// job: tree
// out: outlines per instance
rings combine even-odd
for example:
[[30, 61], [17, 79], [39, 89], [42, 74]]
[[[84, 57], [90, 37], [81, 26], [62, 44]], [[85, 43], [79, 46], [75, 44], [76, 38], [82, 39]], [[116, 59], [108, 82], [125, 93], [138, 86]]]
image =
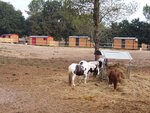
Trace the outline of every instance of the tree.
[[143, 13], [145, 17], [149, 22], [150, 20], [150, 5], [149, 7], [146, 3], [146, 6], [143, 7]]
[[55, 37], [55, 40], [62, 40], [60, 39], [64, 38], [66, 42], [68, 36], [73, 34], [74, 30], [73, 26], [72, 28], [72, 24], [73, 14], [74, 16], [76, 15], [74, 10], [69, 8], [68, 5], [70, 5], [70, 3], [64, 3], [63, 6], [61, 2], [48, 0], [48, 1], [45, 2], [41, 11], [39, 12], [37, 12], [33, 15], [29, 15], [31, 16], [27, 19], [28, 31], [28, 35], [34, 34], [35, 35], [50, 35]]
[[[99, 23], [100, 23], [104, 22], [107, 26], [107, 23], [109, 26], [109, 22], [115, 21], [121, 18], [120, 17], [120, 16], [123, 17], [122, 14], [123, 12], [124, 14], [124, 16], [129, 14], [132, 14], [134, 10], [135, 6], [131, 4], [132, 5], [127, 5], [121, 0], [94, 0], [94, 19], [93, 17], [95, 29], [94, 33], [95, 45], [95, 60], [97, 60], [97, 58], [98, 58], [96, 53], [99, 49], [99, 44], [101, 40], [98, 38], [98, 33], [103, 33], [101, 32], [103, 31], [98, 29], [99, 27], [98, 28]], [[101, 34], [99, 36], [103, 36]], [[98, 8], [100, 9], [97, 9]]]
[[[60, 34], [56, 31], [59, 31], [58, 26], [58, 19], [60, 18], [60, 14], [58, 13], [61, 7], [61, 6], [60, 2], [55, 1], [51, 1], [49, 0], [45, 2], [42, 0], [32, 0], [28, 7], [29, 7], [29, 11], [30, 13], [28, 14], [31, 14], [29, 18], [27, 19], [27, 23], [29, 27], [28, 28], [28, 32], [29, 30], [28, 34], [31, 35], [48, 35], [57, 36], [54, 34]], [[39, 8], [37, 7], [40, 7], [40, 10], [38, 10]]]
[[112, 23], [111, 28], [112, 35], [110, 36], [113, 37], [119, 36], [122, 37], [135, 37], [139, 39], [139, 44], [144, 43], [149, 44], [150, 42], [150, 24], [145, 22], [140, 22], [139, 19], [135, 19], [131, 21], [131, 23], [128, 22], [128, 20], [123, 20], [122, 22], [118, 23]]
[[[79, 20], [79, 23], [82, 23], [83, 26], [83, 21], [85, 22], [84, 18], [83, 20], [82, 18], [82, 22], [80, 22], [79, 17], [78, 19], [79, 15], [77, 9], [73, 8], [72, 7], [72, 2], [69, 0], [65, 0], [62, 4], [62, 2], [48, 0], [48, 1], [45, 2], [41, 11], [36, 13], [37, 14], [32, 15], [31, 14], [27, 20], [28, 30], [28, 35], [34, 34], [35, 35], [51, 35], [55, 37], [55, 40], [61, 40], [63, 37], [67, 43], [68, 37], [68, 36], [73, 35], [78, 31], [81, 31], [77, 28], [80, 28], [77, 26], [74, 24], [78, 21], [75, 20]], [[83, 29], [81, 33], [84, 34], [85, 32], [84, 33]]]
[[43, 26], [42, 28], [43, 24], [43, 20], [42, 13], [38, 13], [35, 15], [33, 15], [29, 17], [26, 21], [26, 22], [27, 27], [26, 25], [27, 33], [26, 35], [44, 35]]
[[[105, 25], [110, 25], [111, 23], [121, 19], [122, 20], [126, 18], [130, 15], [134, 13], [136, 11], [137, 7], [137, 3], [135, 1], [133, 2], [128, 2], [130, 3], [123, 1], [125, 0], [99, 0], [99, 23], [105, 23]], [[93, 15], [94, 11], [94, 6], [95, 0], [74, 0], [74, 7], [78, 7], [80, 13], [92, 13]]]
[[[119, 15], [122, 9], [122, 11], [126, 9], [127, 10], [126, 8], [130, 9], [132, 9], [128, 7], [118, 0], [98, 0], [98, 2], [97, 2], [100, 7], [97, 9], [99, 10], [96, 18], [98, 17], [96, 24], [95, 23], [93, 18], [95, 18], [94, 15], [94, 9], [95, 11], [94, 5], [94, 1], [92, 0], [63, 0], [60, 2], [55, 0], [53, 1], [49, 0], [45, 2], [44, 2], [41, 9], [32, 15], [28, 18], [27, 24], [31, 26], [32, 27], [29, 27], [30, 34], [32, 33], [36, 34], [51, 35], [56, 37], [55, 40], [59, 40], [63, 37], [66, 41], [69, 39], [67, 39], [69, 35], [87, 35], [91, 37], [96, 42], [95, 45], [95, 49], [98, 50], [99, 46], [99, 42], [101, 41], [102, 37], [102, 36], [106, 36], [106, 33], [103, 32], [108, 30], [104, 29], [106, 24], [107, 25], [113, 22], [115, 17], [116, 21], [119, 18], [118, 13]], [[95, 37], [96, 36], [98, 38], [93, 38], [93, 36]], [[39, 0], [35, 0], [39, 2], [41, 1]], [[124, 5], [124, 8], [120, 7]], [[113, 17], [112, 17], [110, 16], [114, 16], [114, 19]], [[107, 18], [110, 17], [110, 19]], [[105, 21], [108, 20], [110, 21]]]
[[62, 7], [59, 13], [60, 13], [61, 17], [59, 24], [61, 25], [62, 32], [61, 33], [62, 37], [64, 38], [66, 42], [68, 41], [68, 37], [72, 35], [77, 35], [75, 34], [79, 32], [77, 31], [79, 31], [77, 26], [76, 19], [77, 18], [79, 14], [78, 15], [78, 10], [74, 8], [73, 7], [73, 2], [70, 0], [65, 0], [63, 1], [62, 2]]
[[43, 29], [45, 34], [47, 35], [51, 34], [51, 35], [56, 37], [55, 39], [61, 36], [60, 35], [61, 30], [59, 25], [60, 25], [59, 23], [61, 19], [60, 11], [62, 6], [61, 7], [61, 3], [57, 1], [48, 1], [50, 0], [46, 1], [45, 6], [44, 4], [44, 8], [42, 12], [44, 22], [43, 20]]
[[22, 15], [21, 11], [19, 10], [16, 11], [12, 5], [8, 3], [1, 1], [0, 2], [0, 34], [4, 34], [13, 33], [20, 34], [18, 35], [23, 36], [25, 32], [24, 27], [25, 29], [25, 20], [23, 16]]
[[98, 27], [99, 23], [99, 0], [95, 0], [94, 3], [94, 11], [93, 15], [94, 25], [94, 35], [95, 49], [95, 53], [94, 51], [95, 55], [95, 60], [98, 60], [98, 56], [97, 52], [99, 49], [99, 42], [98, 33], [98, 29], [99, 25]]
[[45, 1], [43, 0], [32, 0], [28, 6], [29, 10], [30, 11], [26, 11], [28, 15], [31, 15], [29, 16], [33, 15], [38, 14], [36, 13], [42, 12], [44, 4], [45, 4]]
[[[127, 4], [122, 0], [74, 0], [74, 2], [75, 6], [73, 7], [78, 7], [80, 13], [83, 13], [87, 14], [91, 13], [95, 16], [93, 16], [94, 34], [95, 48], [95, 53], [99, 48], [99, 44], [101, 40], [101, 36], [100, 38], [98, 37], [103, 35], [99, 34], [102, 32], [100, 28], [97, 26], [104, 24], [106, 25], [104, 26], [109, 26], [111, 23], [120, 19], [122, 19], [128, 16], [133, 13], [134, 13], [137, 8], [137, 4], [134, 2]], [[95, 61], [97, 59], [96, 55], [95, 57]], [[98, 6], [99, 8], [99, 9], [97, 8]]]

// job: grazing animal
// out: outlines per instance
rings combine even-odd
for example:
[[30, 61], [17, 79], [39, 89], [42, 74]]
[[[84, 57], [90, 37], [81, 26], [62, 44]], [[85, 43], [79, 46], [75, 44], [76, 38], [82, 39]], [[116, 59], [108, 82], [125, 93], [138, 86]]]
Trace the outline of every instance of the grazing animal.
[[73, 63], [68, 67], [69, 77], [69, 84], [75, 86], [74, 80], [75, 80], [76, 75], [79, 75], [77, 76], [82, 77], [84, 75], [85, 75], [84, 82], [85, 84], [87, 79], [87, 78], [90, 72], [95, 73], [93, 74], [99, 75], [99, 70], [98, 66], [97, 66], [94, 64], [88, 63], [87, 61], [83, 60], [78, 63], [80, 64], [74, 63]]
[[120, 74], [120, 72], [116, 69], [110, 69], [108, 76], [109, 80], [109, 84], [112, 84], [113, 82], [114, 86], [114, 90], [116, 91], [117, 87], [117, 83], [119, 82]]
[[104, 68], [104, 66], [107, 66], [107, 59], [101, 58], [98, 59], [99, 65], [100, 68]]
[[100, 66], [100, 62], [98, 61], [91, 61], [87, 63], [94, 64], [99, 67]]
[[[76, 63], [72, 63], [68, 68], [69, 76], [69, 82], [70, 86], [72, 84], [74, 87], [75, 85], [74, 81], [76, 76], [77, 75], [81, 77], [83, 75], [85, 75], [85, 84], [86, 82], [87, 76], [87, 72], [86, 68], [85, 68], [81, 65]], [[73, 75], [73, 76], [72, 77], [72, 75]]]
[[[93, 74], [94, 78], [95, 77], [97, 76], [95, 75], [99, 75], [100, 70], [101, 72], [102, 70], [104, 67], [105, 66], [107, 66], [106, 61], [107, 60], [103, 58], [99, 58], [98, 61], [91, 61], [88, 63], [93, 64], [94, 64], [98, 67], [94, 68], [97, 69], [94, 71], [90, 70], [90, 72], [94, 72]], [[98, 73], [96, 74], [95, 72], [97, 71], [98, 71]]]
[[83, 66], [83, 68], [84, 66], [86, 70], [87, 68], [88, 74], [88, 79], [91, 72], [92, 74], [93, 72], [93, 76], [99, 75], [99, 62], [98, 61], [94, 61], [88, 62], [84, 60], [80, 61], [79, 64]]
[[91, 71], [89, 72], [93, 73], [93, 77], [96, 77], [97, 74], [98, 76], [100, 72], [99, 68], [100, 69], [102, 65], [102, 62], [100, 61], [91, 61], [87, 63], [91, 63], [89, 64], [93, 65], [94, 68], [89, 70]]

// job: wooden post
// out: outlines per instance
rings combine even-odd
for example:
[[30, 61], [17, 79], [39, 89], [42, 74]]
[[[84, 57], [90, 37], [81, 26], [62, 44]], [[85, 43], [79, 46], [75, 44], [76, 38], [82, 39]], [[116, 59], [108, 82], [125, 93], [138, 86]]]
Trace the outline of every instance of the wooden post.
[[105, 70], [105, 67], [106, 69], [105, 64], [105, 59], [103, 63], [102, 61], [102, 65], [101, 76], [101, 80], [102, 82], [105, 78], [104, 79], [105, 76], [105, 72], [104, 74]]
[[131, 62], [130, 60], [129, 65], [127, 69], [127, 73], [128, 75], [127, 74], [129, 80], [130, 78], [130, 66]]
[[103, 81], [104, 77], [104, 69], [103, 64], [102, 62], [102, 66], [101, 75], [101, 81]]

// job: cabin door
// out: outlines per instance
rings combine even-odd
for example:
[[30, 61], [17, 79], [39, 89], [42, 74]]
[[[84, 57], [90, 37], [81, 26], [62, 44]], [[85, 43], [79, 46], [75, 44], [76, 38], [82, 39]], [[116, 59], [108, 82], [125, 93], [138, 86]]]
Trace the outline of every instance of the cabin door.
[[125, 39], [122, 39], [121, 44], [121, 48], [125, 48]]
[[36, 38], [32, 38], [32, 45], [36, 45]]
[[79, 38], [76, 38], [76, 46], [79, 46]]

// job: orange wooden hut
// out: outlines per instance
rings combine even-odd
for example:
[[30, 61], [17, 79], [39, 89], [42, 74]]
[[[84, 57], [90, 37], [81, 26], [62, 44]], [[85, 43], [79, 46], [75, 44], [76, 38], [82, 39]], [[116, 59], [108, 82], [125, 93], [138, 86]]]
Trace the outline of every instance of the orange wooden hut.
[[54, 37], [52, 36], [30, 36], [29, 39], [29, 44], [32, 45], [43, 45], [54, 46], [58, 46], [58, 44], [55, 40], [54, 42]]
[[135, 37], [114, 37], [114, 41], [113, 46], [115, 49], [138, 49], [138, 39]]
[[93, 47], [93, 44], [91, 40], [90, 41], [90, 37], [86, 36], [69, 36], [69, 46], [72, 47]]
[[5, 34], [1, 35], [0, 43], [1, 42], [5, 42], [14, 43], [18, 43], [19, 39], [19, 35], [17, 34]]

